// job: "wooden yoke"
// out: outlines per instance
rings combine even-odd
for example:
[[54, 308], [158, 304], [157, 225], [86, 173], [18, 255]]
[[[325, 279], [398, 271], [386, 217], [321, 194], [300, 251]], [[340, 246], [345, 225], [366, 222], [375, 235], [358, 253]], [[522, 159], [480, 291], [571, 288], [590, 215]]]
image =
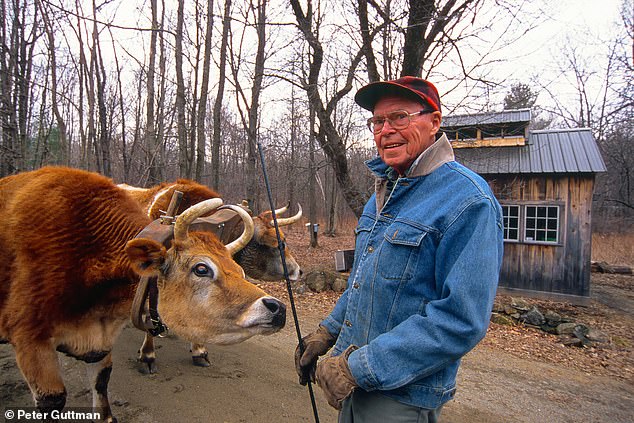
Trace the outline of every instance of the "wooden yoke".
[[223, 244], [227, 244], [233, 241], [237, 238], [236, 234], [239, 234], [243, 231], [237, 231], [236, 228], [242, 224], [242, 219], [237, 213], [230, 209], [221, 209], [214, 213], [213, 215], [196, 219], [190, 226], [190, 231], [201, 231], [214, 233]]

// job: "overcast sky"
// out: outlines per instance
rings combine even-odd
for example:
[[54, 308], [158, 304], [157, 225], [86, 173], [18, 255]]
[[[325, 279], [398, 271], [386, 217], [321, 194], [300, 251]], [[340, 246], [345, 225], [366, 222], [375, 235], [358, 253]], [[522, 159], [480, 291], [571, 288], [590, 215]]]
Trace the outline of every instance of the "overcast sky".
[[[503, 61], [493, 65], [496, 81], [504, 81], [503, 85], [489, 92], [489, 110], [501, 110], [504, 96], [513, 83], [529, 83], [536, 78], [560, 99], [574, 100], [573, 84], [561, 74], [559, 67], [563, 46], [577, 46], [584, 58], [584, 63], [589, 67], [596, 67], [597, 73], [596, 84], [602, 83], [601, 70], [605, 65], [608, 48], [618, 26], [622, 26], [620, 15], [622, 0], [516, 0], [524, 2], [523, 8], [529, 11], [544, 10], [543, 14], [538, 15], [539, 26], [523, 36], [510, 47], [496, 53], [496, 57]], [[488, 45], [495, 45], [499, 36], [495, 31], [499, 27], [502, 31], [507, 23], [501, 20], [491, 22], [490, 39], [482, 40], [479, 51], [486, 51]], [[449, 95], [443, 96], [443, 103], [454, 107], [465, 95], [464, 90], [456, 89]], [[453, 88], [448, 81], [434, 80], [442, 94]], [[537, 99], [537, 105], [548, 106], [551, 99], [543, 92]], [[123, 37], [131, 37], [126, 44], [134, 43], [141, 34], [126, 30]], [[137, 14], [124, 13], [117, 17], [122, 20], [138, 18]], [[265, 99], [270, 95], [277, 99], [280, 95], [273, 89], [263, 94]], [[518, 34], [522, 33], [521, 23], [511, 29]], [[276, 0], [281, 4], [285, 4], [287, 0]], [[626, 0], [630, 5], [634, 5], [634, 0]], [[134, 22], [130, 22], [129, 26], [134, 26]], [[600, 93], [600, 86], [595, 90]], [[458, 108], [457, 112], [465, 113]]]
[[[543, 0], [542, 8], [547, 12], [548, 19], [537, 28], [524, 36], [508, 53], [509, 60], [499, 68], [499, 72], [513, 81], [528, 83], [531, 77], [535, 77], [563, 96], [569, 96], [571, 88], [558, 70], [558, 63], [561, 59], [561, 54], [563, 46], [576, 46], [588, 66], [596, 66], [597, 70], [604, 66], [610, 45], [610, 41], [614, 39], [618, 27], [622, 28], [622, 21], [620, 16], [622, 0]], [[543, 95], [537, 101], [549, 101]], [[633, 5], [632, 0], [626, 0]]]

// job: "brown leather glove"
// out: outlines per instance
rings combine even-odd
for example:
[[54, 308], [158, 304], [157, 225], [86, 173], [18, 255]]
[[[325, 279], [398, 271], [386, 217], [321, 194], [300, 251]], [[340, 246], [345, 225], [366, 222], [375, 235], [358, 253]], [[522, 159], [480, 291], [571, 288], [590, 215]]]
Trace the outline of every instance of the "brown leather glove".
[[358, 386], [352, 374], [348, 365], [348, 356], [358, 348], [354, 345], [350, 345], [340, 356], [329, 357], [320, 361], [317, 366], [316, 375], [316, 382], [322, 389], [326, 397], [329, 404], [337, 410], [341, 410], [343, 401], [352, 394], [353, 390]]
[[300, 353], [300, 345], [297, 346], [295, 352], [295, 362], [296, 370], [299, 376], [299, 384], [306, 385], [310, 381], [315, 382], [315, 370], [318, 357], [327, 353], [330, 348], [335, 344], [336, 338], [330, 334], [326, 328], [320, 325], [317, 331], [302, 338], [303, 354]]

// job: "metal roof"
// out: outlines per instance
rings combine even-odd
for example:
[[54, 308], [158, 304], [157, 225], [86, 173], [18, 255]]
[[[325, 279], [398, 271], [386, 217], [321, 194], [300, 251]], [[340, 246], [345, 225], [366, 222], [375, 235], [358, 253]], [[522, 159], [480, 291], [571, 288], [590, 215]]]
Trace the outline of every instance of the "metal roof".
[[607, 171], [597, 144], [590, 129], [566, 129], [533, 131], [529, 133], [529, 142], [522, 146], [458, 148], [454, 149], [456, 160], [479, 174], [515, 174], [538, 173], [590, 173], [603, 172]]
[[442, 127], [448, 128], [453, 127], [466, 126], [483, 125], [504, 123], [523, 122], [529, 123], [531, 120], [531, 109], [517, 109], [515, 110], [507, 110], [500, 112], [491, 112], [467, 115], [453, 115], [443, 116], [442, 123]]

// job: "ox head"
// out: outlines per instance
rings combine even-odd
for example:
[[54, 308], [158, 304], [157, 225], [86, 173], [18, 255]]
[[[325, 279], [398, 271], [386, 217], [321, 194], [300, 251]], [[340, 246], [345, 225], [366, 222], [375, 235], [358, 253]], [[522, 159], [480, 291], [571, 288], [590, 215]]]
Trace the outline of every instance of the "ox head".
[[[279, 280], [284, 278], [284, 273], [279, 251], [278, 242], [271, 211], [266, 211], [253, 218], [254, 226], [254, 237], [235, 257], [248, 275], [256, 279], [271, 281]], [[290, 280], [294, 281], [299, 279], [302, 274], [301, 268], [292, 254], [285, 241], [285, 236], [280, 228], [280, 236], [285, 248], [285, 259]], [[298, 205], [299, 209], [298, 213], [291, 217], [285, 218], [277, 218], [278, 226], [285, 226], [299, 221], [302, 215], [302, 207]], [[275, 210], [277, 216], [287, 211], [288, 206]]]
[[245, 229], [240, 237], [226, 246], [221, 243], [215, 235], [207, 232], [188, 232], [189, 226], [197, 218], [219, 208], [223, 201], [216, 198], [199, 203], [183, 212], [177, 219], [174, 228], [174, 240], [168, 250], [161, 242], [145, 238], [137, 238], [127, 243], [126, 252], [135, 271], [143, 276], [157, 276], [160, 293], [159, 312], [170, 328], [181, 337], [191, 340], [220, 344], [229, 344], [241, 342], [254, 335], [267, 335], [279, 331], [285, 324], [285, 305], [247, 281], [241, 267], [232, 259], [232, 255], [243, 248], [251, 239], [254, 230], [252, 220], [244, 210], [237, 206], [223, 206], [233, 210], [242, 217]]

